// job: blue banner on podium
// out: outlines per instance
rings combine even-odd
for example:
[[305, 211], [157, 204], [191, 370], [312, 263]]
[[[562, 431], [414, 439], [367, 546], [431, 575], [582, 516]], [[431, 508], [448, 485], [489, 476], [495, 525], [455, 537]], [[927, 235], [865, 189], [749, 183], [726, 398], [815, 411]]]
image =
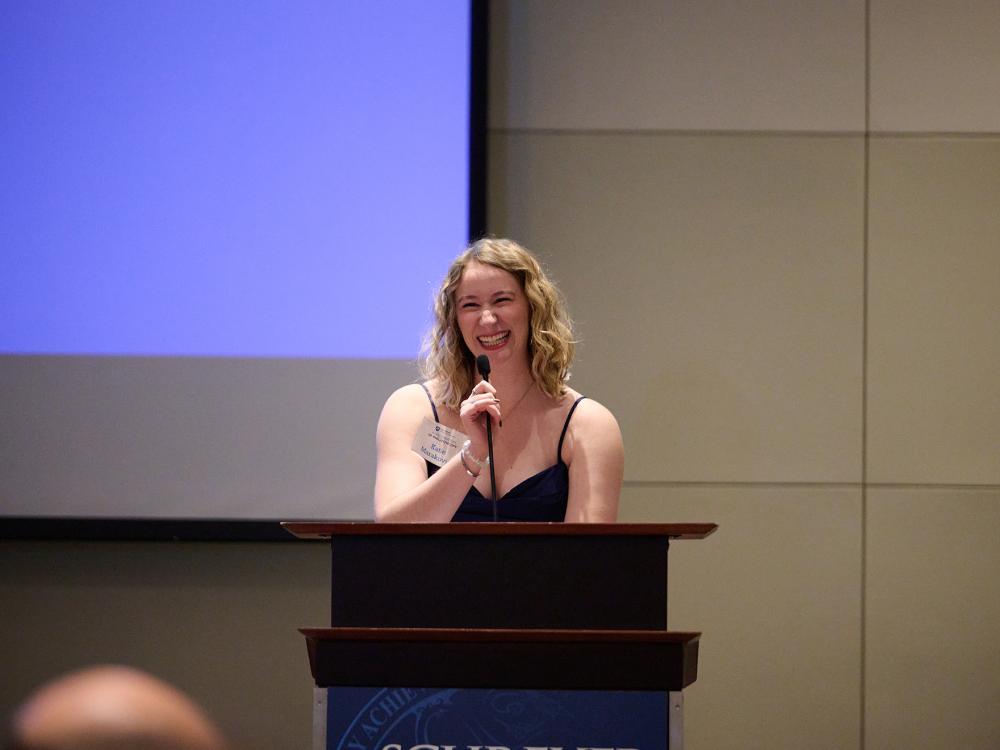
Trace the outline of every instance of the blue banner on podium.
[[327, 701], [326, 750], [666, 750], [668, 743], [668, 692], [411, 688], [337, 688], [328, 688]]

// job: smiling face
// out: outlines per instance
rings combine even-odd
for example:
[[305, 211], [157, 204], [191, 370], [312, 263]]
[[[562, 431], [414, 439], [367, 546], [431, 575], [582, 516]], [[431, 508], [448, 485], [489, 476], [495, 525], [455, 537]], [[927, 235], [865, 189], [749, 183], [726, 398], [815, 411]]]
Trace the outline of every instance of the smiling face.
[[458, 325], [466, 345], [475, 357], [481, 354], [488, 354], [492, 367], [503, 366], [513, 362], [528, 366], [528, 352], [530, 312], [526, 296], [518, 280], [513, 274], [498, 267], [473, 261], [465, 269], [455, 292], [455, 306]]

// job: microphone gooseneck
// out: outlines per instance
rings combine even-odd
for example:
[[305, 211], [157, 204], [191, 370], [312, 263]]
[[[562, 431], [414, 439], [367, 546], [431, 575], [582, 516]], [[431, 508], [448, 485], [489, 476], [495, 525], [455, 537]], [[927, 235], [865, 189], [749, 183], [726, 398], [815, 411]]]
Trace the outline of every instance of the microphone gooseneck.
[[[491, 420], [490, 414], [486, 412], [486, 424], [488, 448], [488, 463], [490, 475], [492, 506], [494, 522], [498, 521], [497, 496], [493, 451], [493, 444]], [[487, 355], [481, 354], [476, 357], [476, 367], [483, 380], [489, 382], [489, 377], [491, 370], [491, 366]]]

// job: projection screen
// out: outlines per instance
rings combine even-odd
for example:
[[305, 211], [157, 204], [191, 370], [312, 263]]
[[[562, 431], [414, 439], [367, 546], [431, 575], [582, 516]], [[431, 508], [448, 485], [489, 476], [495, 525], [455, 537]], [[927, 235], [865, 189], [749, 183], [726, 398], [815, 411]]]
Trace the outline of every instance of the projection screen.
[[146, 3], [9, 0], [0, 7], [0, 158], [0, 247], [0, 521], [8, 534], [49, 521], [103, 536], [118, 522], [171, 522], [168, 537], [191, 521], [230, 527], [282, 519], [371, 519], [375, 422], [388, 392], [416, 379], [415, 358], [429, 321], [431, 297], [451, 258], [483, 230], [484, 36], [481, 4], [467, 0], [330, 2], [156, 0]]

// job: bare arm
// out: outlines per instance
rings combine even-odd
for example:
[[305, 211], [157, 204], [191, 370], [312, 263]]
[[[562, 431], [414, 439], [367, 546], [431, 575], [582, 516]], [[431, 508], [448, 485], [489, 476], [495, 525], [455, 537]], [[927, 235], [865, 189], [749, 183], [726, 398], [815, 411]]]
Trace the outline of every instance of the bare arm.
[[566, 517], [567, 522], [611, 523], [616, 521], [624, 469], [624, 449], [619, 425], [610, 411], [595, 401], [587, 399], [580, 403], [570, 422], [567, 445], [564, 449], [564, 457], [569, 467], [569, 496]]
[[[390, 396], [382, 410], [376, 434], [377, 462], [375, 489], [375, 517], [378, 522], [449, 522], [474, 481], [462, 463], [460, 455], [455, 455], [428, 479], [425, 461], [410, 448], [423, 419], [432, 415], [427, 397], [420, 385], [410, 385], [399, 389]], [[484, 411], [499, 413], [491, 403], [492, 395], [483, 395], [475, 405], [463, 406], [463, 427], [467, 434], [476, 432], [475, 420]], [[480, 436], [471, 434], [474, 453]], [[476, 454], [485, 455], [484, 448]]]

